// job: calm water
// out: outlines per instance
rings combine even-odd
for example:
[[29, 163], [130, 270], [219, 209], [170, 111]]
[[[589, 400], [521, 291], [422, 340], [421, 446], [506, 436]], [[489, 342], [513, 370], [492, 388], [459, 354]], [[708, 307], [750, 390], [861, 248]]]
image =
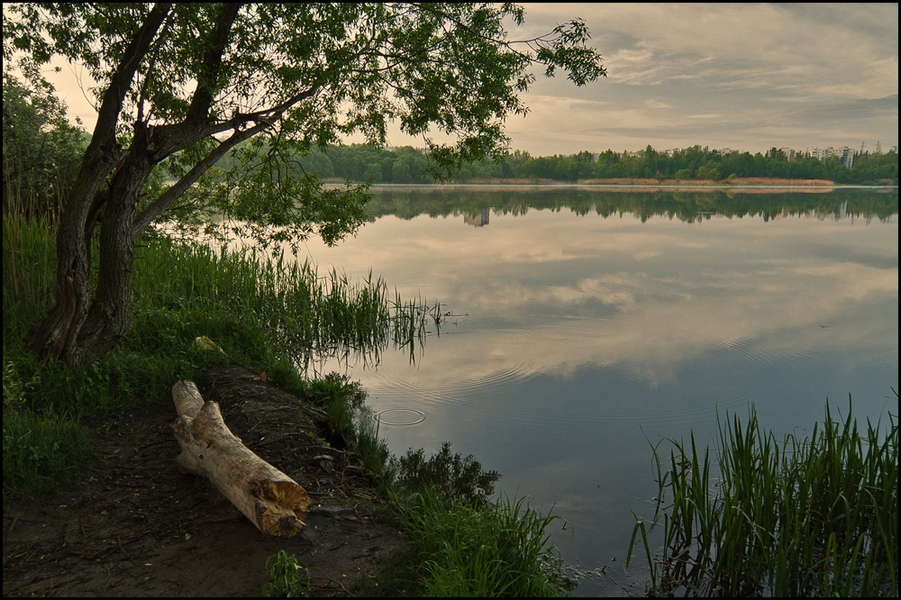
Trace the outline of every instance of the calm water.
[[643, 592], [644, 561], [622, 572], [633, 521], [629, 509], [650, 517], [654, 487], [649, 443], [694, 432], [702, 445], [713, 441], [717, 411], [747, 415], [749, 405], [755, 404], [761, 423], [780, 434], [807, 432], [824, 417], [825, 400], [846, 415], [850, 393], [859, 417], [897, 414], [898, 358], [898, 194], [854, 190], [817, 194], [631, 193], [557, 189], [422, 189], [379, 189], [370, 208], [373, 221], [334, 249], [309, 241], [304, 251], [323, 270], [332, 264], [353, 278], [378, 273], [404, 297], [422, 297], [453, 313], [411, 366], [408, 353], [387, 350], [376, 368], [359, 363], [339, 367], [368, 388], [370, 407], [382, 416], [381, 432], [396, 455], [420, 446], [433, 453], [448, 439], [454, 451], [474, 455], [484, 467], [502, 473], [497, 489], [560, 515], [555, 540], [565, 560], [591, 570], [608, 565], [607, 577], [583, 581], [577, 595], [620, 595]]

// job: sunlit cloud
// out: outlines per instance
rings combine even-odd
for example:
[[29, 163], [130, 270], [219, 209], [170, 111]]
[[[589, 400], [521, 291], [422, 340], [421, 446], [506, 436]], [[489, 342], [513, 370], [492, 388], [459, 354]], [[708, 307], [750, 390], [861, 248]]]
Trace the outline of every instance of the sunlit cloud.
[[644, 102], [649, 107], [655, 109], [662, 109], [671, 108], [672, 105], [652, 99], [649, 99]]

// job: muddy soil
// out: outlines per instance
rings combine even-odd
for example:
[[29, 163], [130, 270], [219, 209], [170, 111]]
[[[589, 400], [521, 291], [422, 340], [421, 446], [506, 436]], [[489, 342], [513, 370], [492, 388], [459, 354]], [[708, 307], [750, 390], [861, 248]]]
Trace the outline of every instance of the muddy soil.
[[3, 510], [3, 596], [260, 596], [269, 578], [265, 559], [281, 550], [294, 555], [311, 570], [310, 595], [347, 595], [357, 581], [376, 582], [382, 561], [401, 552], [407, 541], [397, 529], [373, 518], [383, 504], [374, 491], [372, 479], [354, 464], [353, 457], [323, 441], [324, 431], [319, 415], [300, 399], [243, 368], [218, 366], [196, 382], [205, 399], [219, 402], [227, 426], [252, 450], [303, 486], [314, 501], [303, 533], [289, 540], [265, 536], [205, 479], [180, 472], [175, 462], [179, 449], [171, 427], [176, 415], [171, 397], [161, 398], [123, 415], [119, 423], [97, 437], [96, 457], [78, 478], [51, 499], [17, 501]]

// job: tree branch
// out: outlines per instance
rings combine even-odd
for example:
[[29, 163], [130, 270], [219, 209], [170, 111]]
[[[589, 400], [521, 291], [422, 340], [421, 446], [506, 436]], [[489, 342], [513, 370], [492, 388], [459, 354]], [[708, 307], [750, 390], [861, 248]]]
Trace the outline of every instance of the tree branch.
[[228, 44], [229, 34], [241, 5], [236, 3], [227, 3], [222, 5], [222, 10], [211, 35], [210, 46], [200, 65], [197, 75], [197, 86], [184, 122], [199, 122], [206, 119], [217, 89], [223, 55]]
[[148, 50], [158, 30], [171, 8], [171, 4], [156, 4], [151, 10], [141, 27], [127, 47], [117, 68], [111, 79], [98, 112], [98, 117], [93, 137], [105, 141], [110, 139], [114, 140], [116, 125], [124, 100], [138, 66]]
[[[315, 87], [310, 87], [294, 95], [278, 105], [253, 113], [237, 115], [228, 121], [208, 125], [194, 136], [189, 137], [193, 140], [190, 144], [186, 144], [185, 138], [181, 138], [180, 148], [171, 152], [167, 156], [192, 145], [201, 139], [229, 130], [235, 130], [234, 134], [220, 144], [208, 155], [200, 161], [177, 182], [148, 206], [135, 220], [131, 230], [135, 236], [162, 214], [179, 197], [233, 147], [271, 127], [282, 115], [287, 110], [298, 103], [314, 95], [319, 89]], [[242, 130], [237, 129], [242, 125], [255, 121], [255, 126]], [[175, 137], [171, 128], [165, 136], [171, 139]], [[184, 123], [167, 127], [184, 127]]]
[[132, 234], [136, 236], [159, 216], [179, 197], [232, 148], [243, 141], [250, 138], [271, 126], [271, 122], [262, 121], [253, 127], [242, 131], [237, 131], [230, 137], [221, 143], [209, 154], [197, 163], [193, 168], [149, 205], [136, 219], [132, 227]]
[[319, 89], [315, 87], [310, 87], [296, 94], [279, 104], [253, 113], [240, 113], [225, 121], [205, 122], [199, 125], [186, 119], [181, 122], [167, 125], [149, 127], [152, 137], [151, 148], [153, 155], [153, 160], [158, 163], [170, 156], [195, 144], [204, 138], [232, 130], [238, 131], [242, 126], [250, 123], [271, 125], [277, 121], [285, 111], [294, 105], [314, 95]]

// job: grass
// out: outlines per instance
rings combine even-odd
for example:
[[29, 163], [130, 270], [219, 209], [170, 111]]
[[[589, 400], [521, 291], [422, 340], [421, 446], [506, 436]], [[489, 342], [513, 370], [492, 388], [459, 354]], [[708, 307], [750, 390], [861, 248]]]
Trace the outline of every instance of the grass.
[[[898, 596], [898, 417], [890, 415], [887, 433], [880, 422], [867, 424], [866, 432], [860, 431], [850, 409], [844, 422], [834, 420], [827, 403], [825, 423], [816, 425], [808, 438], [787, 435], [780, 444], [773, 433], [762, 430], [753, 409], [745, 425], [736, 416], [719, 421], [716, 462], [721, 478], [714, 484], [709, 448], [700, 453], [692, 434], [689, 446], [673, 440], [668, 462], [660, 458], [659, 443], [653, 449], [659, 487], [657, 510], [649, 527], [637, 517], [629, 552], [640, 535], [651, 569], [650, 595], [735, 596], [763, 595], [784, 596]], [[649, 538], [651, 531], [663, 525], [663, 549], [656, 557], [652, 555]]]
[[568, 588], [564, 585], [563, 564], [553, 547], [546, 529], [558, 517], [543, 513], [526, 505], [524, 499], [513, 502], [502, 496], [495, 502], [476, 503], [447, 502], [431, 484], [422, 492], [406, 497], [402, 505], [404, 526], [411, 534], [419, 554], [417, 570], [420, 574], [422, 596], [520, 596], [525, 597], [566, 595]]
[[87, 429], [68, 419], [51, 413], [37, 414], [28, 411], [10, 410], [4, 408], [3, 421], [3, 460], [4, 486], [25, 496], [37, 495], [55, 489], [59, 476], [73, 471], [91, 456], [90, 434]]
[[290, 555], [282, 550], [267, 559], [267, 568], [269, 569], [271, 581], [264, 585], [263, 592], [264, 597], [307, 597], [310, 586], [310, 572], [303, 563], [299, 562], [294, 554]]
[[390, 457], [390, 476], [386, 477], [393, 510], [388, 517], [391, 524], [406, 531], [411, 541], [407, 550], [386, 566], [382, 580], [355, 590], [361, 595], [402, 596], [565, 596], [573, 587], [571, 580], [566, 577], [563, 563], [551, 539], [547, 528], [559, 518], [550, 511], [546, 514], [528, 505], [524, 498], [514, 502], [503, 495], [490, 500], [499, 473], [485, 470], [473, 457], [451, 452], [449, 443], [445, 442], [438, 453], [426, 459], [422, 450], [410, 450], [402, 458]]
[[[386, 496], [393, 493], [394, 522], [409, 531], [415, 542], [401, 559], [396, 578], [371, 593], [521, 595], [559, 595], [565, 592], [562, 565], [544, 529], [558, 517], [542, 514], [521, 501], [486, 501], [498, 474], [484, 471], [472, 457], [451, 456], [448, 444], [427, 460], [419, 450], [399, 460], [391, 456], [358, 384], [336, 373], [307, 379], [309, 364], [325, 356], [374, 363], [389, 345], [406, 350], [414, 361], [433, 325], [441, 326], [440, 306], [388, 295], [384, 281], [371, 275], [358, 283], [333, 270], [322, 277], [312, 265], [258, 256], [252, 251], [237, 253], [175, 243], [164, 237], [143, 238], [136, 253], [133, 327], [123, 341], [103, 358], [76, 371], [54, 361], [37, 361], [26, 348], [28, 329], [52, 305], [55, 267], [54, 222], [27, 220], [11, 209], [3, 219], [4, 332], [3, 399], [4, 501], [50, 495], [91, 457], [91, 438], [126, 409], [140, 402], [165, 402], [175, 380], [195, 379], [213, 363], [231, 363], [266, 372], [269, 379], [308, 399], [328, 415], [332, 435], [350, 446]], [[272, 581], [265, 593], [277, 595], [303, 593], [309, 585], [288, 555], [274, 555], [268, 565]]]
[[142, 305], [159, 309], [207, 313], [212, 308], [229, 306], [239, 319], [248, 319], [270, 336], [270, 345], [307, 370], [313, 361], [329, 358], [357, 359], [365, 363], [377, 363], [383, 350], [392, 343], [400, 347], [421, 345], [429, 332], [429, 325], [439, 306], [429, 307], [420, 301], [389, 300], [385, 281], [371, 275], [356, 283], [333, 268], [324, 276], [309, 262], [286, 261], [282, 253], [275, 258], [252, 249], [241, 252], [214, 251], [210, 246], [181, 244], [163, 238], [154, 242], [161, 250], [141, 254], [138, 274], [149, 278], [152, 285], [142, 286], [140, 297], [136, 281], [136, 308]]
[[[209, 246], [177, 244], [162, 236], [148, 236], [140, 241], [136, 254], [133, 327], [123, 341], [103, 358], [74, 372], [56, 361], [37, 361], [27, 348], [28, 330], [52, 305], [55, 282], [55, 221], [24, 218], [12, 201], [4, 206], [3, 233], [3, 286], [4, 494], [30, 496], [50, 493], [90, 456], [84, 441], [96, 426], [115, 420], [116, 414], [135, 404], [167, 398], [173, 381], [198, 377], [211, 363], [232, 363], [268, 373], [271, 379], [300, 393], [307, 393], [308, 383], [301, 374], [311, 362], [328, 357], [360, 358], [374, 363], [389, 344], [414, 345], [393, 329], [398, 323], [420, 343], [427, 337], [430, 314], [423, 304], [392, 302], [381, 278], [354, 282], [333, 270], [322, 277], [309, 262], [297, 264], [258, 256], [253, 252], [215, 252]], [[343, 400], [328, 405], [335, 431], [352, 432], [355, 406], [345, 407]], [[199, 336], [210, 339], [222, 352], [208, 352], [194, 343]]]

